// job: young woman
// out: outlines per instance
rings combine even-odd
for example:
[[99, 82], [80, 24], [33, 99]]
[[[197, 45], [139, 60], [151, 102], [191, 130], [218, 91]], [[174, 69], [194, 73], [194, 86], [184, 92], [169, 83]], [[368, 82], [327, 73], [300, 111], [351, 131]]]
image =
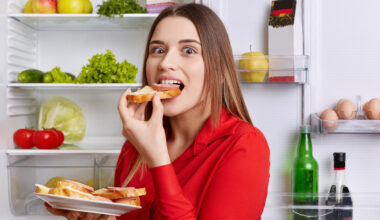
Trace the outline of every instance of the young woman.
[[[229, 40], [224, 25], [215, 13], [205, 6], [194, 4], [169, 7], [159, 15], [153, 24], [149, 36], [144, 58], [143, 85], [151, 85], [155, 83], [172, 83], [181, 84], [182, 93], [173, 99], [160, 100], [156, 95], [152, 102], [140, 104], [128, 103], [126, 97], [131, 92], [130, 88], [121, 96], [118, 107], [123, 127], [122, 133], [127, 139], [120, 154], [115, 173], [115, 186], [123, 186], [146, 187], [147, 195], [141, 197], [141, 209], [125, 214], [117, 219], [234, 219], [260, 219], [265, 203], [269, 178], [269, 149], [263, 134], [253, 126], [242, 96]], [[70, 219], [114, 219], [114, 217], [63, 211], [59, 213]], [[47, 208], [53, 213], [58, 214], [56, 209]]]

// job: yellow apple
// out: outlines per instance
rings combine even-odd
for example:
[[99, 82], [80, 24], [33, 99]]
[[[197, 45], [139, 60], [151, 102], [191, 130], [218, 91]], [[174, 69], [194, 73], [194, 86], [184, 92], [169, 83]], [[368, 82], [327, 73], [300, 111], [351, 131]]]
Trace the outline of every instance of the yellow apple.
[[93, 7], [90, 1], [91, 0], [83, 0], [84, 5], [84, 9], [83, 13], [92, 13], [93, 9]]
[[60, 13], [72, 14], [75, 13], [83, 13], [84, 9], [84, 5], [85, 5], [83, 0], [58, 0], [57, 12]]
[[57, 0], [32, 0], [32, 9], [33, 13], [56, 13], [57, 11]]
[[29, 1], [25, 4], [24, 9], [24, 13], [33, 13], [32, 2], [32, 0], [27, 0]]
[[268, 61], [266, 57], [263, 53], [259, 52], [248, 52], [243, 54], [239, 60], [238, 66], [242, 79], [249, 82], [263, 82], [265, 78], [268, 71]]

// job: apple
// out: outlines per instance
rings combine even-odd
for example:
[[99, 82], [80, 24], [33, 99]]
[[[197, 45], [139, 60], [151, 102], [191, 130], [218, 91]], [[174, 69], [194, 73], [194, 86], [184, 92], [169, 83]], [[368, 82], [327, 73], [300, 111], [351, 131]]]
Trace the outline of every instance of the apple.
[[24, 13], [33, 13], [32, 4], [32, 0], [27, 0], [29, 1], [25, 4], [24, 9]]
[[32, 0], [32, 8], [34, 13], [56, 13], [57, 11], [57, 0]]
[[91, 4], [90, 0], [83, 0], [84, 6], [83, 14], [84, 13], [92, 13], [93, 9], [92, 2]]
[[249, 82], [263, 82], [266, 76], [268, 69], [268, 61], [266, 57], [263, 53], [259, 52], [247, 52], [242, 55], [239, 61], [238, 66], [242, 79]]
[[83, 13], [85, 8], [85, 5], [84, 0], [58, 0], [58, 10], [57, 8], [58, 13], [65, 13], [69, 14], [78, 13]]

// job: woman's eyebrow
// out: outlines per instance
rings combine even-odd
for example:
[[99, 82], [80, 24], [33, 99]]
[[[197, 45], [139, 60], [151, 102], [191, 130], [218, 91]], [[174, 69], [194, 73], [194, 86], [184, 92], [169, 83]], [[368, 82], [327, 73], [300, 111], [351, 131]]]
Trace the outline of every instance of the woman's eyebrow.
[[151, 40], [149, 44], [164, 44], [164, 42], [159, 40], [152, 40], [152, 42]]
[[200, 45], [202, 44], [198, 41], [193, 39], [182, 39], [184, 40], [180, 40], [179, 43], [196, 43]]

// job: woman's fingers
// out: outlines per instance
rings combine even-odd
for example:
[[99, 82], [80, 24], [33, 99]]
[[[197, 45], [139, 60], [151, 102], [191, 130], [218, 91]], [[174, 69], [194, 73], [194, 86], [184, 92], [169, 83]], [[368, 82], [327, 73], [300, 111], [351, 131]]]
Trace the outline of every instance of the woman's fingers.
[[52, 208], [49, 204], [45, 202], [44, 205], [46, 207], [47, 211], [54, 215], [62, 216], [66, 217], [68, 212], [70, 211], [63, 210]]
[[139, 104], [137, 108], [136, 109], [135, 114], [135, 118], [139, 120], [144, 120], [145, 116], [145, 109], [148, 103], [149, 102], [146, 102]]
[[163, 106], [162, 104], [158, 93], [156, 93], [154, 97], [152, 103], [153, 101], [153, 110], [152, 115], [149, 121], [150, 121], [154, 123], [162, 124], [163, 114]]
[[75, 211], [69, 211], [66, 217], [68, 220], [79, 220], [83, 215], [81, 212]]
[[99, 214], [91, 213], [87, 213], [79, 220], [97, 220], [103, 215]]

